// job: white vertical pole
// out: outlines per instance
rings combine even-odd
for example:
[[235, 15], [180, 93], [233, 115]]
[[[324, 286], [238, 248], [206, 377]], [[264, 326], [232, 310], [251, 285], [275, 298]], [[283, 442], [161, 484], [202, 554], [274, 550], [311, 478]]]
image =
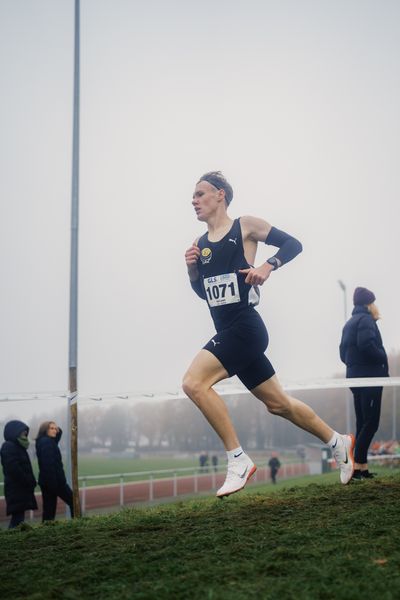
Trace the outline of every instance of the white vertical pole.
[[[346, 433], [350, 433], [352, 429], [351, 424], [351, 392], [348, 390], [346, 390], [346, 397], [345, 395], [346, 403], [346, 429], [347, 429]], [[347, 307], [347, 288], [342, 280], [338, 280], [338, 283], [343, 292], [344, 306], [344, 323], [346, 323], [348, 318]]]
[[351, 399], [352, 401], [352, 395], [350, 390], [346, 390], [346, 425], [347, 429], [346, 433], [350, 433], [352, 431], [351, 420], [351, 408], [352, 404]]

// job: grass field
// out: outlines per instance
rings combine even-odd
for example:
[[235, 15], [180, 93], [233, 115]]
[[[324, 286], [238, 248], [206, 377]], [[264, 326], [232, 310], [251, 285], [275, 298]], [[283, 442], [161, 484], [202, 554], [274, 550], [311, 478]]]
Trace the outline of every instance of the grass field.
[[324, 482], [273, 490], [272, 494], [253, 488], [224, 500], [205, 498], [144, 509], [127, 510], [105, 517], [94, 517], [35, 526], [23, 525], [21, 530], [0, 532], [0, 596], [6, 600], [91, 599], [105, 600], [168, 599], [246, 600], [252, 598], [268, 600], [371, 600], [397, 600], [400, 596], [400, 513], [399, 509], [400, 475], [396, 474], [347, 486], [332, 483], [333, 475], [312, 479]]
[[[131, 458], [105, 457], [82, 455], [79, 459], [79, 475], [97, 475], [142, 472], [185, 468], [187, 467], [194, 468], [198, 467], [199, 462], [197, 457], [181, 458], [165, 457]], [[118, 483], [118, 479], [113, 479], [107, 480], [103, 479], [101, 480], [88, 480], [86, 485], [101, 485], [109, 483]], [[146, 479], [146, 476], [129, 477], [125, 481], [134, 481], [142, 479]], [[170, 472], [165, 474], [157, 474], [157, 477], [171, 477], [173, 473]]]

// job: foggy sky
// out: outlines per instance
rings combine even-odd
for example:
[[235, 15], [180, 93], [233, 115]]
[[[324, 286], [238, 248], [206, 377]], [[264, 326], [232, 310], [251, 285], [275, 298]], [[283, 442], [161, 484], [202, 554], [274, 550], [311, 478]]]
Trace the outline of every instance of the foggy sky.
[[[345, 314], [339, 278], [348, 286], [348, 313], [354, 286], [366, 286], [374, 291], [383, 317], [379, 324], [386, 350], [399, 349], [400, 327], [397, 310], [399, 294], [399, 208], [400, 4], [395, 1], [264, 1], [175, 1], [81, 0], [81, 139], [79, 325], [79, 389], [83, 392], [176, 390], [193, 356], [214, 333], [206, 305], [194, 295], [188, 283], [183, 252], [205, 228], [196, 219], [190, 202], [195, 183], [205, 171], [221, 169], [235, 189], [229, 216], [255, 215], [294, 235], [304, 244], [303, 254], [271, 276], [263, 287], [259, 310], [270, 332], [268, 355], [282, 381], [344, 373], [337, 351]], [[1, 224], [0, 255], [3, 290], [1, 296], [0, 393], [63, 390], [67, 388], [73, 59], [73, 0], [0, 0], [0, 56], [3, 92], [0, 97]], [[276, 252], [273, 248], [260, 246], [256, 266]]]

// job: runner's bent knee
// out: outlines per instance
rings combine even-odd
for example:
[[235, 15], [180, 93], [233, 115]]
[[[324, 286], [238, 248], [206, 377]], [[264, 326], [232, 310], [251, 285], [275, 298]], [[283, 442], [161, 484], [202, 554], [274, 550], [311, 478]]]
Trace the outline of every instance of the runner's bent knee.
[[284, 391], [275, 375], [273, 375], [266, 381], [251, 390], [252, 394], [265, 404], [270, 413], [278, 416], [287, 417], [292, 413], [292, 402], [290, 397]]
[[265, 403], [269, 413], [273, 414], [273, 415], [285, 417], [289, 415], [290, 413], [290, 405], [281, 403]]
[[266, 394], [261, 400], [266, 406], [268, 411], [272, 414], [285, 417], [290, 414], [291, 410], [291, 405], [289, 397], [283, 393], [279, 393], [275, 394]]
[[211, 387], [205, 383], [199, 378], [189, 372], [185, 374], [182, 385], [182, 389], [187, 396], [193, 400], [194, 400], [208, 389]]

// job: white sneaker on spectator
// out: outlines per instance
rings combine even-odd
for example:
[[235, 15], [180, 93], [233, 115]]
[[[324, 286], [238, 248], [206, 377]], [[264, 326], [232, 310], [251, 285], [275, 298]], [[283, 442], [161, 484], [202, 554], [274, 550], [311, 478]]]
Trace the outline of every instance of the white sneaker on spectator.
[[248, 456], [244, 454], [240, 459], [228, 462], [228, 468], [225, 481], [221, 488], [217, 492], [217, 497], [221, 498], [239, 491], [244, 488], [247, 482], [255, 472], [257, 468], [256, 466]]
[[341, 483], [345, 485], [349, 483], [352, 478], [354, 470], [354, 451], [355, 439], [353, 434], [348, 435], [339, 435], [336, 441], [336, 446], [332, 448], [332, 454], [340, 470], [340, 477]]

